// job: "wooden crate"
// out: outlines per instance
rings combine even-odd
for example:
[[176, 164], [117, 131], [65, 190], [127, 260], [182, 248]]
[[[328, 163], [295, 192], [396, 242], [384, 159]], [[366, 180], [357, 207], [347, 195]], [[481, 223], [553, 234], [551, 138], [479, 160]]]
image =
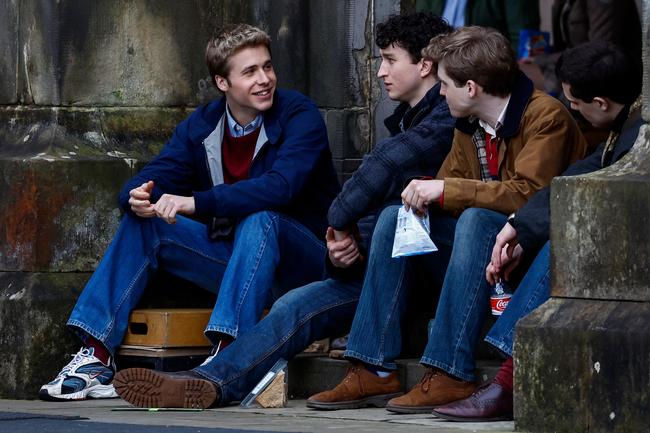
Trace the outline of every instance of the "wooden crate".
[[154, 369], [160, 371], [183, 371], [190, 370], [200, 365], [210, 353], [211, 347], [194, 347], [186, 348], [182, 347], [174, 348], [157, 348], [145, 346], [122, 345], [118, 349], [115, 358], [118, 369], [131, 368], [143, 368]]
[[142, 309], [133, 311], [130, 316], [127, 332], [123, 341], [123, 345], [138, 346], [145, 346], [152, 348], [197, 347], [208, 347], [212, 345], [204, 335], [204, 331], [212, 311], [208, 309]]

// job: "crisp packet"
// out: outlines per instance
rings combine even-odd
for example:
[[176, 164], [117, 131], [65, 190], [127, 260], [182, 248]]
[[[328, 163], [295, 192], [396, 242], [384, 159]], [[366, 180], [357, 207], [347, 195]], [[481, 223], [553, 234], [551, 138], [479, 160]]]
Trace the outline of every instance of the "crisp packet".
[[428, 213], [422, 216], [415, 214], [411, 207], [407, 212], [403, 205], [398, 211], [395, 235], [392, 252], [392, 258], [424, 254], [438, 250], [436, 246], [429, 236], [430, 230]]

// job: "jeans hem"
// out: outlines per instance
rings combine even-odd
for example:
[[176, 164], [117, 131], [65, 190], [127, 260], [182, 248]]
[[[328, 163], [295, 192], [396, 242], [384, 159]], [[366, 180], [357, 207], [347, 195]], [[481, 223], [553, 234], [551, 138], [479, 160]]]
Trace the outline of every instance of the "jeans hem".
[[371, 358], [354, 351], [346, 350], [343, 356], [346, 358], [350, 358], [358, 360], [364, 363], [381, 367], [386, 369], [393, 370], [397, 369], [396, 363], [392, 362], [383, 362], [375, 358]]
[[512, 356], [512, 349], [509, 344], [502, 340], [499, 340], [486, 336], [484, 340], [505, 354], [509, 356]]
[[218, 397], [215, 405], [220, 407], [221, 406], [225, 406], [226, 403], [223, 402], [222, 384], [216, 381], [205, 373], [200, 370], [201, 366], [200, 366], [193, 369], [192, 371], [200, 375], [207, 380], [213, 384], [217, 390]]
[[428, 366], [437, 368], [442, 370], [451, 375], [461, 379], [465, 381], [472, 382], [476, 380], [475, 374], [468, 374], [453, 367], [445, 363], [431, 359], [432, 358], [422, 357], [420, 363]]
[[237, 329], [228, 328], [219, 326], [208, 326], [204, 331], [204, 333], [207, 337], [207, 333], [212, 332], [216, 332], [228, 335], [234, 338], [238, 337], [237, 336]]
[[[84, 340], [84, 336], [90, 336], [101, 342], [106, 348], [113, 356], [113, 350], [107, 347], [104, 340], [106, 336], [98, 332], [90, 327], [84, 323], [74, 319], [69, 319], [66, 324], [66, 325], [72, 329], [75, 334], [79, 336], [83, 344], [87, 344]], [[88, 335], [84, 335], [84, 333]]]

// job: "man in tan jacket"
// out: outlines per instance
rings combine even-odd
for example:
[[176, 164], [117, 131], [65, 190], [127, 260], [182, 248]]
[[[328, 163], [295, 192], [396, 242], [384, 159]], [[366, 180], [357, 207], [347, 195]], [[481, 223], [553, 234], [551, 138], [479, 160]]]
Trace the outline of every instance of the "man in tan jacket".
[[[467, 397], [474, 391], [474, 349], [489, 308], [486, 294], [491, 290], [483, 274], [496, 236], [508, 217], [570, 164], [586, 154], [587, 144], [570, 114], [560, 102], [534, 89], [531, 81], [518, 70], [515, 55], [504, 36], [493, 30], [479, 27], [467, 27], [433, 39], [423, 54], [436, 64], [443, 94], [457, 123], [451, 150], [435, 180], [412, 180], [402, 193], [403, 205], [430, 214], [431, 238], [438, 247], [437, 252], [415, 258], [390, 258], [395, 231], [394, 208], [388, 208], [382, 213], [373, 236], [366, 275], [366, 281], [360, 299], [345, 355], [354, 365], [340, 384], [333, 389], [312, 396], [306, 405], [321, 409], [334, 409], [385, 405], [388, 410], [401, 413], [428, 413], [436, 406]], [[432, 268], [445, 275], [436, 315], [421, 362], [427, 369], [420, 383], [403, 396], [393, 397], [401, 388], [397, 375], [395, 361], [401, 350], [401, 328], [413, 266]]]

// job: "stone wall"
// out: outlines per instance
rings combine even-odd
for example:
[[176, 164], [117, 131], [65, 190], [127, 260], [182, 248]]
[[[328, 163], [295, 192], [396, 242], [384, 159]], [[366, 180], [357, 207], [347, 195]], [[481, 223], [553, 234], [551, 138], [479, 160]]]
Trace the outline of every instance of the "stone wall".
[[274, 63], [280, 86], [294, 88], [314, 98], [326, 122], [334, 160], [342, 180], [351, 174], [373, 141], [387, 133], [380, 121], [391, 106], [375, 77], [378, 63], [373, 41], [375, 23], [400, 10], [399, 0], [237, 0], [6, 0], [0, 4], [0, 160], [0, 306], [0, 397], [35, 398], [39, 385], [52, 378], [79, 344], [63, 325], [77, 295], [97, 265], [119, 222], [120, 214], [116, 196], [121, 185], [161, 148], [176, 124], [198, 105], [217, 97], [203, 59], [205, 44], [215, 28], [231, 22], [247, 22], [259, 26], [271, 34]]

